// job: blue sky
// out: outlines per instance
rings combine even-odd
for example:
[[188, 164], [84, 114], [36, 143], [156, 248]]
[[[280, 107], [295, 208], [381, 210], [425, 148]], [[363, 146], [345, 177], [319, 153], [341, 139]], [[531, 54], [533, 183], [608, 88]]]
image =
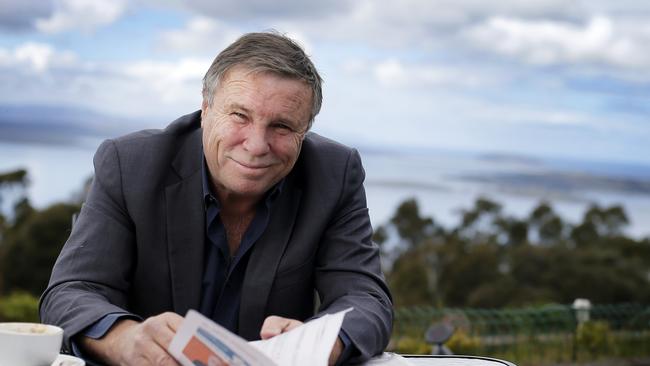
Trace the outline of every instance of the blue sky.
[[624, 161], [650, 164], [650, 3], [640, 0], [531, 1], [429, 0], [376, 1], [366, 0], [305, 1], [133, 0], [0, 0], [0, 141], [66, 144], [88, 137], [106, 137], [141, 128], [162, 127], [180, 115], [199, 109], [201, 79], [212, 59], [222, 48], [243, 33], [274, 28], [297, 39], [313, 58], [325, 79], [323, 108], [313, 129], [350, 145], [494, 152], [605, 161]]

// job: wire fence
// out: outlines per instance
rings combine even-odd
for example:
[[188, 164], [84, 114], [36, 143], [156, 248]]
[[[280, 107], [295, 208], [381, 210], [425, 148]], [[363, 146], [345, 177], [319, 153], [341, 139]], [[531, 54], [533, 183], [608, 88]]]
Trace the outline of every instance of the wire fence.
[[429, 353], [433, 347], [425, 342], [424, 335], [428, 328], [435, 324], [452, 324], [456, 331], [445, 344], [456, 354], [479, 355], [507, 359], [521, 365], [538, 365], [564, 363], [579, 363], [607, 359], [625, 359], [633, 357], [650, 357], [650, 306], [637, 304], [618, 304], [614, 305], [596, 305], [591, 307], [588, 321], [578, 321], [575, 309], [570, 305], [550, 305], [541, 307], [514, 309], [468, 309], [417, 307], [396, 309], [395, 322], [391, 347], [401, 353]]

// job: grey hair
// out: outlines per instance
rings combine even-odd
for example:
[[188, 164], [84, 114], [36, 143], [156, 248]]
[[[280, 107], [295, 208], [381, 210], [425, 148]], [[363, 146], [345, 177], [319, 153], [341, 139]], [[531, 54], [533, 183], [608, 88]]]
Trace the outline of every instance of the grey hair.
[[204, 102], [207, 102], [208, 106], [212, 106], [214, 95], [219, 82], [221, 82], [228, 71], [235, 66], [244, 66], [252, 72], [267, 72], [285, 77], [292, 78], [306, 82], [312, 91], [312, 105], [310, 117], [308, 123], [308, 129], [312, 126], [315, 116], [319, 113], [322, 102], [322, 80], [316, 68], [304, 51], [296, 42], [284, 35], [271, 31], [272, 32], [249, 33], [244, 35], [226, 48], [215, 58], [203, 79], [203, 85], [202, 94]]

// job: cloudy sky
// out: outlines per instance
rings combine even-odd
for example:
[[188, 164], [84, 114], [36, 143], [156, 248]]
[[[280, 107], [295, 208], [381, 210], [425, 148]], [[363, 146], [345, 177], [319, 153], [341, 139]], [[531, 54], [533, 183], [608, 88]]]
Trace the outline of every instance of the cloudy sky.
[[147, 127], [162, 127], [180, 115], [199, 109], [201, 78], [215, 54], [243, 33], [274, 28], [295, 38], [306, 48], [324, 77], [324, 106], [314, 125], [317, 131], [352, 145], [399, 148], [410, 147], [650, 163], [650, 3], [642, 0], [592, 0], [576, 1], [554, 0], [400, 0], [396, 1], [340, 0], [312, 2], [297, 0], [265, 1], [175, 0], [0, 0], [0, 141], [68, 144], [84, 137], [101, 137]]

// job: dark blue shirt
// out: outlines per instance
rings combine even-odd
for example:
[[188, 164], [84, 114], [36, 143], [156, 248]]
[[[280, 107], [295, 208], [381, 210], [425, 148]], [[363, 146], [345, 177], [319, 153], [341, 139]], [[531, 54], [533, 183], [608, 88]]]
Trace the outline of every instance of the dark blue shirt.
[[254, 217], [242, 238], [237, 253], [230, 253], [225, 228], [219, 214], [221, 207], [217, 197], [212, 191], [207, 166], [204, 159], [202, 167], [204, 208], [205, 208], [205, 225], [206, 231], [204, 273], [202, 284], [202, 297], [199, 311], [206, 316], [233, 332], [237, 333], [237, 328], [242, 286], [251, 248], [265, 230], [268, 224], [272, 205], [276, 200], [281, 191], [283, 184], [283, 180], [268, 191], [263, 200], [258, 203]]

